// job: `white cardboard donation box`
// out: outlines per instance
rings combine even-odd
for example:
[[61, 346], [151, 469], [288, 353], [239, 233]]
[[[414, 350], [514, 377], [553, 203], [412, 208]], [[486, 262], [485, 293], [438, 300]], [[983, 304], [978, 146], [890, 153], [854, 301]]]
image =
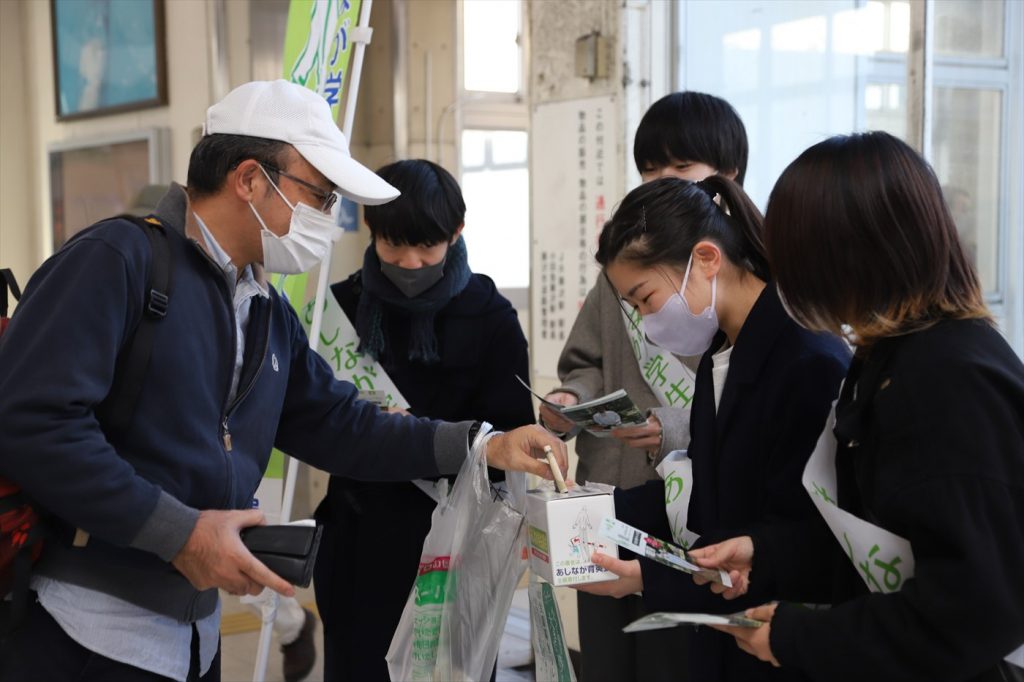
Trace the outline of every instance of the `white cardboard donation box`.
[[606, 517], [615, 517], [614, 503], [610, 487], [592, 485], [574, 486], [566, 493], [558, 493], [549, 482], [542, 487], [527, 492], [527, 517], [531, 571], [555, 586], [580, 584], [614, 580], [618, 576], [592, 563], [590, 556], [596, 551], [618, 558], [617, 546], [600, 534], [601, 520]]

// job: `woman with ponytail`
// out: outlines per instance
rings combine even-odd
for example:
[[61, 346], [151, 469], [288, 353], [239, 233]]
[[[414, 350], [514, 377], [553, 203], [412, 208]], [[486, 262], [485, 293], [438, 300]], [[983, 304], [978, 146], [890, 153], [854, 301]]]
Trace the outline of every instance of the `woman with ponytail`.
[[[602, 232], [596, 257], [605, 275], [626, 304], [640, 311], [648, 337], [658, 346], [681, 355], [703, 354], [698, 368], [692, 406], [689, 450], [673, 454], [684, 466], [674, 476], [631, 489], [616, 489], [616, 517], [661, 539], [697, 547], [742, 534], [750, 536], [777, 519], [802, 520], [817, 514], [799, 479], [846, 370], [850, 353], [837, 336], [807, 332], [788, 317], [776, 291], [764, 246], [761, 214], [736, 183], [719, 175], [695, 183], [669, 177], [644, 184], [628, 194]], [[646, 607], [653, 611], [728, 613], [744, 606], [725, 602], [693, 584], [689, 576], [645, 559], [626, 561], [595, 555], [596, 562], [621, 576], [619, 580], [580, 587], [586, 592], [620, 597], [642, 591]], [[726, 634], [704, 628], [690, 632], [690, 680], [743, 681], [799, 678], [743, 654]], [[754, 606], [771, 586], [755, 584], [745, 601]], [[671, 504], [680, 489], [690, 494], [688, 505]]]
[[[364, 215], [372, 237], [360, 270], [332, 287], [332, 293], [360, 336], [360, 350], [378, 361], [410, 405], [409, 410], [414, 416], [455, 421], [486, 421], [502, 431], [534, 422], [532, 401], [515, 376], [529, 377], [527, 343], [514, 309], [488, 276], [470, 271], [463, 232], [466, 207], [457, 181], [443, 168], [427, 160], [404, 160], [383, 167], [376, 173], [402, 193], [398, 199], [380, 206], [365, 206]], [[435, 500], [424, 490], [430, 482], [378, 483], [331, 476], [327, 495], [316, 512], [325, 529], [315, 573], [316, 600], [324, 626], [325, 681], [389, 679], [385, 656], [416, 575], [424, 539], [430, 529]], [[380, 457], [393, 456], [383, 443]], [[387, 558], [367, 562], [364, 557]]]

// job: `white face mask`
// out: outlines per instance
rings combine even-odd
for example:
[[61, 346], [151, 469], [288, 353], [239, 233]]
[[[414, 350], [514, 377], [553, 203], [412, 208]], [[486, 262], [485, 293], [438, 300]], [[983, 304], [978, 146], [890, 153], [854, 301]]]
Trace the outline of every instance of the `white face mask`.
[[331, 243], [339, 233], [333, 217], [303, 203], [291, 204], [261, 166], [261, 170], [282, 199], [292, 210], [292, 214], [288, 232], [280, 237], [271, 232], [251, 202], [248, 204], [261, 226], [261, 235], [264, 268], [270, 272], [284, 274], [299, 274], [307, 271], [322, 261]]
[[659, 310], [643, 317], [644, 329], [651, 342], [678, 355], [687, 356], [701, 355], [709, 348], [713, 338], [719, 328], [719, 324], [715, 307], [717, 283], [717, 274], [713, 279], [711, 285], [711, 304], [698, 315], [694, 315], [685, 299], [685, 290], [692, 263], [691, 254], [679, 293], [670, 297]]

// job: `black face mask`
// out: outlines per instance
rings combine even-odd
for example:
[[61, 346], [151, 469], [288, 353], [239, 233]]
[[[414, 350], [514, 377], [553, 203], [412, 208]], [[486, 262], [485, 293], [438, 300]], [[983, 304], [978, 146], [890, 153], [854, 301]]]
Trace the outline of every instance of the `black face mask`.
[[445, 258], [439, 263], [418, 268], [406, 268], [381, 261], [381, 272], [408, 298], [415, 298], [435, 285], [444, 277], [444, 268], [447, 258], [447, 252]]

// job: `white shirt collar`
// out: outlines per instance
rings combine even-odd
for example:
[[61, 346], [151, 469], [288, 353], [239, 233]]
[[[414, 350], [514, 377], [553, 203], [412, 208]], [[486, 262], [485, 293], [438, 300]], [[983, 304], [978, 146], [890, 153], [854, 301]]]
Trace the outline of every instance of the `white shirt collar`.
[[196, 222], [199, 227], [211, 257], [215, 262], [227, 275], [230, 282], [234, 288], [239, 284], [244, 284], [246, 288], [254, 287], [259, 294], [266, 299], [270, 296], [266, 286], [258, 281], [253, 275], [252, 267], [247, 265], [239, 278], [237, 268], [232, 262], [230, 257], [218, 243], [200, 216], [193, 211]]

